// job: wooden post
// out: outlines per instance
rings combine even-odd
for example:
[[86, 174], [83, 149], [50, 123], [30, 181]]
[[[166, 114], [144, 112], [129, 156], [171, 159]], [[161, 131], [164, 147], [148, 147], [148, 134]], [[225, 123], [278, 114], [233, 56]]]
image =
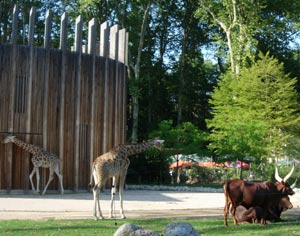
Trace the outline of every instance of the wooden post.
[[42, 132], [43, 138], [43, 148], [47, 150], [48, 136], [48, 128], [47, 130], [48, 122], [48, 105], [49, 85], [49, 65], [50, 61], [49, 54], [51, 35], [50, 37], [51, 29], [52, 15], [49, 9], [46, 13], [45, 20], [44, 41], [44, 47], [46, 51], [46, 62], [45, 66], [44, 83], [44, 91], [43, 112], [43, 127]]
[[[30, 52], [29, 60], [29, 70], [28, 77], [27, 90], [26, 111], [26, 134], [25, 139], [27, 143], [31, 143], [31, 124], [32, 102], [32, 91], [33, 73], [33, 69], [34, 49], [33, 44], [34, 34], [35, 14], [36, 10], [33, 6], [30, 11], [29, 26], [29, 33], [28, 44]], [[29, 179], [28, 181], [29, 173], [29, 162], [30, 158], [29, 157], [29, 153], [27, 153], [23, 155], [25, 155], [24, 166], [24, 178], [25, 192], [27, 192], [29, 188]]]
[[80, 98], [81, 92], [81, 67], [82, 45], [82, 16], [78, 16], [76, 19], [75, 38], [75, 51], [78, 53], [78, 57], [76, 69], [76, 81], [75, 102], [75, 141], [74, 145], [75, 151], [75, 162], [74, 160], [75, 176], [75, 183], [74, 190], [76, 191], [78, 190], [79, 182], [79, 145], [80, 145], [79, 141], [80, 137], [79, 138], [80, 132], [80, 104], [81, 96]]
[[127, 97], [126, 90], [126, 64], [125, 66], [126, 58], [126, 31], [127, 30], [123, 29], [119, 31], [119, 45], [118, 50], [119, 48], [119, 54], [118, 52], [119, 57], [118, 59], [120, 63], [122, 63], [120, 66], [120, 81], [121, 79], [120, 88], [120, 122], [120, 142], [122, 143], [126, 143], [126, 95]]
[[114, 25], [111, 30], [110, 35], [110, 58], [114, 59], [115, 60], [114, 75], [114, 81], [115, 81], [113, 93], [114, 99], [114, 107], [113, 124], [114, 128], [113, 129], [114, 142], [114, 146], [120, 144], [121, 140], [120, 133], [120, 122], [121, 116], [122, 114], [120, 113], [121, 95], [119, 92], [120, 88], [119, 67], [119, 29], [118, 25]]
[[[8, 124], [8, 131], [9, 133], [13, 133], [14, 129], [14, 113], [15, 95], [16, 73], [16, 54], [17, 40], [18, 20], [18, 16], [19, 10], [17, 5], [15, 5], [13, 10], [12, 23], [12, 35], [11, 42], [13, 46], [12, 59], [12, 63], [10, 87], [9, 107]], [[10, 192], [12, 187], [12, 144], [9, 144], [7, 148], [7, 180], [7, 191]]]
[[109, 100], [111, 101], [109, 114], [111, 122], [110, 126], [110, 130], [112, 138], [112, 146], [119, 144], [118, 137], [118, 122], [117, 122], [119, 114], [118, 113], [118, 97], [117, 93], [118, 89], [118, 40], [118, 32], [119, 28], [117, 24], [111, 27], [110, 34], [110, 45], [109, 56], [112, 60], [116, 60], [111, 71], [110, 78], [112, 88]]
[[125, 55], [124, 62], [125, 67], [124, 74], [124, 78], [125, 82], [124, 87], [124, 95], [123, 93], [124, 101], [123, 109], [124, 119], [125, 119], [123, 123], [124, 127], [123, 132], [123, 142], [126, 143], [126, 139], [127, 123], [126, 124], [127, 116], [126, 108], [127, 102], [127, 82], [128, 70], [130, 70], [129, 66], [128, 65], [128, 50], [129, 34], [130, 33], [126, 32], [125, 42], [124, 57]]
[[101, 24], [100, 31], [100, 56], [104, 57], [105, 59], [104, 74], [104, 87], [103, 91], [104, 95], [103, 94], [104, 99], [103, 104], [103, 127], [102, 136], [103, 134], [102, 141], [103, 141], [102, 146], [102, 153], [103, 153], [107, 152], [109, 147], [108, 146], [109, 144], [108, 139], [108, 135], [109, 129], [108, 131], [109, 125], [108, 126], [109, 119], [108, 114], [109, 112], [108, 93], [109, 65], [109, 58], [108, 60], [109, 52], [109, 31], [110, 29], [108, 25], [108, 22], [105, 22]]
[[64, 138], [64, 132], [65, 126], [64, 122], [65, 116], [65, 90], [66, 78], [65, 80], [66, 74], [66, 61], [67, 39], [67, 27], [68, 15], [66, 12], [62, 14], [61, 20], [61, 24], [60, 41], [60, 45], [59, 47], [62, 52], [61, 57], [62, 55], [61, 72], [61, 88], [60, 95], [61, 93], [60, 107], [59, 128], [59, 152], [60, 164], [61, 174], [64, 175], [64, 149], [65, 145]]
[[94, 17], [89, 23], [88, 46], [88, 53], [92, 55], [93, 59], [92, 72], [92, 77], [91, 82], [92, 80], [91, 88], [92, 92], [91, 97], [91, 104], [90, 125], [90, 163], [92, 163], [94, 159], [95, 154], [94, 153], [95, 146], [94, 144], [95, 134], [94, 130], [95, 114], [95, 100], [96, 92], [97, 88], [96, 87], [97, 85], [95, 75], [95, 66], [96, 46], [96, 21]]

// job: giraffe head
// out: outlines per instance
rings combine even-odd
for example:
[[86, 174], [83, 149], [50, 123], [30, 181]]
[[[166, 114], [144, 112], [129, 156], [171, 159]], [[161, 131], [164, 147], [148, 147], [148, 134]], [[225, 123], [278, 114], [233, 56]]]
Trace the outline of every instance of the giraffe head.
[[6, 144], [14, 141], [16, 137], [17, 136], [10, 135], [6, 137], [2, 142], [4, 144]]
[[162, 145], [164, 142], [164, 140], [162, 140], [158, 137], [157, 137], [152, 140], [154, 145], [154, 147], [158, 148], [160, 151], [162, 149]]

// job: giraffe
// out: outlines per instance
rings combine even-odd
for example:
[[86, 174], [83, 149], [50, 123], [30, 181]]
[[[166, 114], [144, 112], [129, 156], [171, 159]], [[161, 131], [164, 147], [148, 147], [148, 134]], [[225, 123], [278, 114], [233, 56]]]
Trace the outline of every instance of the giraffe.
[[110, 214], [110, 218], [113, 218], [113, 202], [117, 184], [119, 188], [120, 214], [122, 219], [126, 218], [124, 214], [123, 205], [123, 198], [124, 184], [127, 172], [130, 162], [128, 156], [140, 153], [144, 151], [153, 146], [159, 148], [164, 141], [158, 138], [154, 138], [154, 139], [144, 142], [136, 144], [121, 144], [115, 147], [108, 152], [96, 158], [92, 164], [91, 176], [90, 181], [90, 187], [93, 187], [94, 209], [93, 213], [95, 220], [98, 220], [97, 211], [97, 206], [99, 213], [100, 219], [104, 219], [101, 211], [99, 199], [99, 194], [100, 190], [104, 185], [107, 180], [112, 177], [113, 179], [112, 184], [111, 195]]
[[[59, 167], [60, 162], [59, 157], [52, 153], [50, 153], [39, 147], [35, 145], [29, 144], [16, 138], [15, 136], [9, 135], [4, 139], [2, 143], [6, 144], [9, 143], [13, 143], [18, 146], [32, 154], [32, 157], [31, 161], [34, 167], [30, 175], [29, 176], [32, 188], [32, 190], [37, 192], [38, 193], [40, 192], [39, 187], [39, 182], [40, 178], [39, 173], [39, 169], [40, 167], [44, 168], [48, 168], [50, 169], [49, 174], [49, 179], [42, 193], [44, 195], [48, 187], [48, 186], [53, 179], [54, 177], [54, 171], [57, 176], [58, 176], [60, 184], [61, 190], [61, 194], [65, 193], [64, 192], [63, 185], [63, 176], [60, 174]], [[35, 174], [36, 174], [36, 178], [37, 184], [36, 191], [32, 180], [32, 179], [34, 175]]]

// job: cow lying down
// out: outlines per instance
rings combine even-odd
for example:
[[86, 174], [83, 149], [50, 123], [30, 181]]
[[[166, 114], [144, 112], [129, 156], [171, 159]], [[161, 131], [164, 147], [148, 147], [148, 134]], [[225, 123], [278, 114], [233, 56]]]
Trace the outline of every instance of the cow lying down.
[[257, 223], [266, 224], [266, 221], [280, 221], [281, 219], [280, 217], [282, 212], [283, 212], [289, 209], [292, 209], [293, 206], [288, 196], [285, 196], [280, 198], [279, 202], [268, 204], [266, 209], [263, 208], [258, 206], [256, 207], [251, 207], [248, 209], [245, 207], [241, 205], [237, 206], [236, 211], [236, 217], [238, 222], [241, 223]]
[[256, 223], [260, 222], [262, 224], [266, 224], [266, 217], [265, 217], [263, 208], [259, 207], [251, 207], [248, 209], [241, 205], [236, 207], [236, 216], [239, 223]]

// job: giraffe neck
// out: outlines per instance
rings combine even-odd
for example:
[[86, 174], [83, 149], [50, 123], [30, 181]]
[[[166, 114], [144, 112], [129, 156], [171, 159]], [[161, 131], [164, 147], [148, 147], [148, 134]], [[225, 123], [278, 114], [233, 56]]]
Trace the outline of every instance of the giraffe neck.
[[125, 145], [127, 154], [129, 157], [129, 155], [133, 155], [143, 152], [153, 146], [155, 146], [155, 144], [152, 139], [151, 141], [143, 142], [144, 143], [133, 144]]
[[41, 148], [35, 145], [29, 144], [21, 140], [15, 138], [12, 142], [23, 149], [33, 154], [34, 154], [39, 151], [42, 150]]

